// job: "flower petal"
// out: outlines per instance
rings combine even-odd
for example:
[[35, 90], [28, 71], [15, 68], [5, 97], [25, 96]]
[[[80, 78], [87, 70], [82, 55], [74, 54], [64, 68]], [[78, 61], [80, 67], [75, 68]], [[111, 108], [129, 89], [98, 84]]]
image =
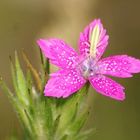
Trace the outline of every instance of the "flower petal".
[[60, 98], [61, 97], [65, 98], [69, 96], [81, 88], [86, 82], [86, 81], [76, 70], [72, 69], [70, 70], [60, 70], [57, 72], [51, 75], [51, 77], [47, 84], [46, 84], [44, 92], [46, 97], [47, 96], [48, 96]]
[[[84, 30], [84, 32], [80, 34], [79, 45], [80, 54], [84, 55], [88, 55], [90, 52], [90, 48], [93, 43], [91, 42], [94, 40], [96, 40], [96, 44], [97, 44], [94, 49], [95, 50], [94, 54], [95, 52], [95, 56], [98, 60], [101, 57], [105, 50], [107, 45], [108, 45], [108, 40], [109, 36], [106, 34], [106, 30], [104, 29], [102, 24], [100, 20], [101, 19], [97, 19], [95, 20], [88, 25]], [[92, 37], [92, 33], [90, 32], [95, 31], [95, 27], [96, 29], [98, 26], [98, 29], [95, 37], [99, 38], [98, 39], [94, 39], [94, 35], [93, 38]], [[94, 34], [95, 36], [95, 33], [93, 33]]]
[[41, 49], [47, 58], [49, 58], [52, 63], [62, 68], [73, 68], [75, 65], [78, 59], [78, 55], [74, 49], [67, 45], [64, 41], [57, 39], [51, 39], [47, 40], [41, 39], [36, 42], [39, 44], [39, 45]]
[[140, 71], [140, 60], [134, 58], [130, 56], [124, 55], [115, 55], [117, 56], [113, 56], [105, 58], [99, 61], [98, 63], [100, 71], [100, 73], [109, 75], [119, 77], [125, 78], [126, 77], [132, 77], [131, 73], [139, 73]]
[[119, 100], [124, 100], [125, 98], [125, 93], [123, 91], [124, 87], [122, 87], [122, 86], [111, 79], [102, 75], [96, 75], [98, 76], [90, 77], [89, 80], [91, 84], [96, 90], [98, 92], [102, 94], [103, 95], [108, 96], [114, 99]]

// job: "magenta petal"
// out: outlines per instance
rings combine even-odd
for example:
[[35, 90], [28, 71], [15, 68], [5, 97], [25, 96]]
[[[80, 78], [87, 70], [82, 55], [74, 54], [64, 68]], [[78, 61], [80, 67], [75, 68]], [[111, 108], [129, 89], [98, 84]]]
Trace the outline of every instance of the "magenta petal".
[[132, 77], [131, 73], [136, 73], [140, 72], [140, 60], [134, 58], [126, 55], [115, 55], [117, 56], [113, 56], [105, 58], [101, 60], [100, 61], [98, 64], [100, 69], [100, 73], [109, 75], [119, 77], [125, 78], [126, 77]]
[[125, 93], [123, 91], [124, 87], [122, 87], [122, 86], [111, 79], [102, 75], [96, 75], [98, 76], [90, 77], [89, 80], [91, 84], [96, 90], [98, 92], [102, 94], [103, 95], [108, 96], [114, 99], [119, 100], [124, 100], [125, 98]]
[[65, 98], [69, 96], [81, 88], [86, 82], [86, 81], [76, 70], [70, 69], [72, 70], [61, 70], [51, 75], [51, 77], [47, 84], [46, 84], [44, 92], [45, 94], [45, 96], [57, 97], [58, 98], [62, 97]]
[[84, 30], [84, 32], [80, 34], [79, 45], [80, 54], [85, 55], [89, 54], [90, 46], [90, 31], [92, 28], [93, 30], [95, 26], [98, 25], [100, 30], [100, 38], [98, 43], [97, 46], [96, 58], [99, 59], [101, 57], [105, 50], [108, 44], [108, 40], [109, 36], [106, 34], [106, 30], [104, 29], [102, 24], [100, 20], [98, 19], [95, 20], [88, 25]]
[[47, 58], [49, 58], [52, 63], [62, 68], [73, 68], [77, 62], [78, 58], [78, 55], [76, 51], [65, 43], [64, 41], [57, 39], [51, 39], [47, 40], [41, 39], [37, 41], [38, 44], [43, 52]]

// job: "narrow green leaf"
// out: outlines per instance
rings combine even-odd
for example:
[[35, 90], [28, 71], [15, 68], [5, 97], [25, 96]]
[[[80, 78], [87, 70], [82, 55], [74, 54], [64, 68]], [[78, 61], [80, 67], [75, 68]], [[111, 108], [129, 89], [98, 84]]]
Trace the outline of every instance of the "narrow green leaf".
[[64, 103], [59, 105], [59, 108], [61, 108], [62, 115], [60, 119], [60, 126], [59, 126], [61, 131], [65, 129], [66, 129], [66, 127], [70, 124], [71, 126], [71, 121], [75, 121], [73, 120], [75, 119], [77, 115], [77, 111], [78, 111], [80, 106], [83, 101], [84, 98], [88, 98], [85, 96], [89, 86], [87, 83], [80, 91], [74, 94], [74, 95], [67, 99], [66, 98]]
[[[35, 105], [36, 107], [35, 109], [34, 107], [35, 113], [35, 119], [36, 125], [35, 125], [37, 133], [39, 131], [41, 134], [42, 132], [42, 135], [47, 137], [48, 140], [52, 140], [51, 139], [53, 136], [53, 117], [51, 105], [50, 101], [43, 97], [43, 96], [42, 94], [42, 98], [40, 94], [40, 96], [37, 101]], [[39, 133], [38, 135], [40, 135]], [[39, 129], [41, 130], [38, 130]]]
[[31, 96], [32, 89], [33, 83], [31, 73], [29, 69], [27, 71], [26, 79], [28, 91], [29, 95]]
[[74, 110], [71, 118], [71, 121], [75, 120], [77, 116], [78, 111], [78, 107], [79, 107], [78, 103], [76, 103], [73, 109]]
[[45, 67], [47, 74], [50, 74], [50, 66], [49, 59], [46, 59], [45, 63]]
[[42, 66], [45, 73], [50, 74], [50, 66], [49, 59], [48, 59], [45, 57], [44, 56], [40, 48], [40, 57]]
[[16, 70], [15, 68], [16, 71], [17, 83], [19, 91], [19, 93], [17, 95], [20, 101], [21, 99], [22, 103], [28, 106], [29, 104], [29, 97], [27, 84], [22, 70], [18, 59], [17, 52], [15, 52], [15, 66]]
[[62, 131], [66, 129], [69, 124], [70, 123], [71, 123], [73, 117], [74, 119], [75, 114], [77, 114], [76, 110], [77, 112], [77, 104], [75, 103], [71, 104], [72, 105], [68, 104], [64, 104], [67, 106], [63, 107], [63, 110], [61, 110], [62, 114], [61, 115], [60, 122], [60, 126], [59, 126], [61, 130]]
[[14, 95], [10, 90], [2, 79], [2, 77], [0, 77], [0, 85], [3, 90], [7, 96], [10, 100], [12, 104], [17, 106], [16, 101], [16, 97], [15, 99]]
[[49, 136], [52, 136], [53, 131], [52, 133], [53, 125], [53, 116], [52, 112], [51, 103], [49, 99], [46, 99], [45, 104], [44, 111], [45, 109], [45, 118], [46, 124], [46, 128], [49, 133]]
[[29, 112], [27, 111], [29, 110], [24, 109], [25, 114], [28, 120], [29, 125], [25, 127], [28, 127], [30, 131], [31, 129], [32, 132], [30, 133], [32, 133], [34, 137], [36, 135], [34, 125], [34, 119], [33, 115]]
[[33, 125], [34, 127], [34, 123], [33, 119], [32, 121], [33, 117], [31, 118], [30, 114], [26, 111], [28, 111], [28, 107], [26, 110], [24, 107], [21, 102], [20, 102], [18, 107], [20, 107], [16, 109], [16, 111], [17, 115], [22, 127], [24, 134], [26, 140], [27, 138], [30, 139], [35, 137], [34, 129]]
[[[17, 77], [16, 70], [13, 64], [11, 57], [10, 57], [11, 71], [13, 84], [15, 91], [15, 92], [17, 96], [18, 97], [22, 98], [21, 95], [18, 85], [17, 81]], [[30, 93], [31, 87], [31, 77], [28, 71], [27, 73], [27, 78], [26, 82], [27, 82], [28, 93]], [[31, 97], [29, 100], [31, 101]], [[28, 95], [28, 97], [29, 97], [29, 96]], [[27, 100], [28, 100], [28, 99], [27, 98]]]
[[68, 136], [68, 135], [65, 134], [60, 140], [67, 140]]
[[22, 95], [23, 94], [24, 96], [24, 94], [28, 94], [27, 93], [26, 81], [22, 70], [18, 59], [17, 52], [15, 52], [15, 65], [16, 69], [17, 79], [18, 87]]
[[[39, 49], [40, 57], [41, 62], [42, 66], [44, 65], [44, 59], [41, 49]], [[43, 67], [43, 68], [44, 68], [45, 67]]]
[[40, 48], [40, 56], [41, 62], [42, 72], [41, 76], [42, 86], [42, 93], [44, 89], [44, 87], [49, 78], [50, 70], [50, 66], [49, 59], [48, 59], [45, 57], [44, 56]]
[[88, 140], [90, 136], [91, 137], [94, 133], [92, 133], [96, 130], [92, 129], [88, 129], [90, 130], [85, 130], [79, 134], [78, 133], [76, 137], [75, 135], [75, 138], [72, 140]]
[[34, 77], [36, 82], [36, 86], [37, 86], [39, 91], [41, 91], [42, 90], [41, 81], [40, 77], [37, 71], [30, 62], [25, 53], [26, 52], [22, 52], [23, 58], [26, 63], [28, 67], [32, 73]]
[[0, 85], [1, 87], [4, 91], [8, 97], [11, 103], [15, 109], [15, 110], [20, 121], [23, 126], [28, 123], [27, 122], [25, 115], [24, 117], [23, 108], [23, 107], [21, 103], [13, 94], [7, 86], [4, 81], [3, 82], [1, 77], [0, 81]]
[[13, 84], [15, 91], [16, 94], [20, 94], [20, 92], [18, 88], [17, 79], [16, 71], [12, 61], [12, 59], [13, 58], [9, 57], [10, 58], [11, 72]]
[[76, 118], [78, 119], [74, 122], [73, 122], [71, 126], [69, 127], [68, 132], [74, 135], [77, 135], [78, 134], [85, 123], [88, 117], [89, 113], [90, 112], [87, 112], [83, 113], [83, 114], [78, 117], [80, 118]]
[[53, 124], [53, 135], [55, 135], [56, 131], [57, 131], [60, 120], [61, 115], [58, 115]]

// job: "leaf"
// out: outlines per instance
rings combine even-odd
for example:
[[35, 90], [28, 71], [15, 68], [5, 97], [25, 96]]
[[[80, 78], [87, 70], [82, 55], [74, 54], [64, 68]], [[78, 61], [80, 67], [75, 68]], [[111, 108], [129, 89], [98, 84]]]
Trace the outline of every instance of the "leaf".
[[50, 74], [50, 68], [49, 59], [45, 58], [44, 57], [43, 53], [42, 53], [41, 49], [39, 49], [40, 51], [40, 56], [42, 67], [45, 73]]
[[29, 95], [31, 96], [32, 89], [33, 83], [31, 73], [29, 69], [27, 71], [26, 79], [28, 91]]
[[[61, 129], [65, 129], [68, 125], [70, 123], [71, 125], [71, 121], [72, 121], [76, 118], [77, 112], [78, 111], [80, 106], [83, 101], [83, 98], [87, 98], [83, 95], [86, 95], [86, 93], [88, 90], [89, 85], [87, 83], [82, 89], [69, 98], [65, 99], [65, 102], [64, 102], [59, 106], [61, 109], [62, 114], [60, 115], [62, 115], [60, 121], [61, 127], [60, 125]], [[58, 101], [59, 103], [59, 100]]]
[[1, 77], [0, 81], [0, 85], [1, 87], [4, 91], [12, 104], [15, 109], [15, 110], [20, 121], [23, 127], [25, 127], [25, 126], [27, 123], [27, 119], [24, 115], [23, 111], [23, 107], [21, 103], [18, 99], [19, 98], [15, 98], [17, 97], [13, 95], [13, 94], [2, 79]]
[[61, 115], [58, 115], [53, 124], [53, 130], [52, 128], [53, 134], [54, 136], [58, 128], [60, 120]]
[[17, 79], [16, 71], [12, 61], [11, 55], [9, 58], [10, 58], [11, 72], [13, 84], [16, 94], [21, 94], [18, 92], [20, 92], [18, 88]]
[[44, 89], [44, 87], [46, 83], [49, 78], [50, 70], [50, 66], [49, 59], [45, 58], [41, 50], [42, 49], [38, 49], [40, 50], [40, 57], [41, 61], [42, 73], [41, 77], [42, 85], [43, 89], [42, 87], [42, 92]]
[[[53, 135], [53, 116], [52, 111], [51, 104], [48, 98], [47, 100], [45, 96], [45, 99], [43, 95], [40, 95], [40, 96], [36, 102], [34, 110], [35, 110], [35, 121], [36, 123], [35, 127], [38, 134], [40, 131], [41, 135], [45, 136], [44, 135], [48, 138], [48, 140], [52, 140], [51, 139]], [[39, 133], [38, 135], [40, 135]], [[39, 129], [41, 130], [38, 130]]]
[[19, 100], [21, 100], [21, 102], [27, 106], [29, 105], [29, 97], [27, 84], [22, 70], [18, 59], [17, 52], [15, 52], [15, 70], [16, 74], [17, 84], [19, 92], [17, 92], [17, 97], [18, 95]]
[[67, 140], [68, 135], [65, 134], [60, 140]]
[[[29, 100], [30, 102], [30, 98], [25, 99], [25, 97], [26, 97], [30, 97], [28, 96], [28, 92], [28, 91], [27, 90], [29, 89], [24, 89], [26, 90], [22, 89], [24, 90], [22, 91], [20, 91], [20, 88], [18, 88], [22, 86], [18, 84], [21, 84], [19, 83], [18, 82], [18, 76], [21, 72], [21, 76], [22, 74], [20, 81], [22, 80], [22, 76], [23, 78], [24, 81], [23, 81], [26, 87], [25, 88], [29, 88], [27, 84], [29, 84], [28, 83], [28, 79], [27, 78], [27, 83], [26, 82], [22, 71], [20, 67], [19, 61], [17, 65], [19, 65], [18, 67], [19, 67], [18, 69], [15, 65], [14, 67], [11, 57], [10, 56], [10, 60], [11, 68], [12, 78], [13, 84], [15, 91], [16, 94], [19, 99], [19, 103], [20, 101], [20, 100], [25, 103], [28, 102], [25, 100]], [[27, 96], [24, 97], [23, 95], [22, 97], [21, 92], [22, 92], [24, 91], [27, 92], [26, 94], [27, 94]], [[19, 73], [17, 72], [20, 71]]]
[[78, 134], [85, 123], [86, 119], [87, 120], [89, 113], [87, 110], [85, 113], [84, 113], [80, 116], [79, 117], [77, 120], [72, 123], [68, 130], [68, 132], [72, 134], [73, 135], [77, 135]]
[[25, 52], [22, 52], [23, 58], [26, 63], [28, 67], [31, 71], [35, 79], [36, 83], [37, 86], [39, 91], [43, 90], [42, 89], [41, 80], [37, 71], [32, 65], [26, 55]]
[[14, 95], [10, 90], [2, 79], [2, 77], [0, 77], [0, 85], [3, 90], [6, 94], [9, 99], [10, 99], [11, 103], [15, 106], [17, 106], [17, 102], [15, 97], [14, 96]]
[[[88, 82], [83, 88], [72, 96], [66, 99], [57, 99], [57, 109], [56, 107], [58, 114], [61, 114], [60, 120], [57, 133], [58, 138], [59, 140], [59, 137], [66, 133], [67, 134], [71, 134], [70, 135], [74, 133], [73, 131], [77, 131], [78, 132], [78, 131], [83, 125], [85, 121], [80, 120], [79, 123], [77, 119], [82, 117], [80, 116], [83, 116], [83, 113], [80, 114], [79, 112], [81, 112], [78, 110], [81, 110], [81, 103], [82, 105], [86, 98], [88, 97], [86, 93], [87, 93], [89, 86]], [[76, 129], [74, 124], [76, 123], [77, 127], [77, 130]], [[87, 111], [88, 108], [87, 107], [85, 111]], [[72, 130], [70, 129], [71, 127], [72, 129]], [[69, 139], [69, 135], [68, 136]]]
[[45, 67], [47, 74], [50, 74], [50, 66], [49, 59], [46, 59], [45, 63]]
[[51, 136], [53, 132], [52, 133], [53, 123], [53, 116], [52, 112], [51, 103], [49, 99], [46, 99], [45, 104], [45, 109], [44, 107], [45, 111], [45, 113], [44, 111], [45, 115], [46, 127], [48, 132], [49, 132]]
[[27, 90], [25, 78], [22, 70], [18, 59], [17, 52], [15, 52], [15, 65], [16, 69], [17, 79], [18, 87], [21, 93], [22, 95], [23, 93], [23, 95], [27, 93]]
[[30, 128], [28, 129], [31, 130], [34, 135], [35, 135], [34, 123], [33, 125], [34, 121], [34, 119], [33, 115], [29, 112], [27, 111], [29, 110], [24, 109], [24, 112], [28, 120], [29, 126], [25, 126]]
[[88, 129], [90, 130], [85, 130], [81, 133], [76, 136], [73, 140], [86, 140], [90, 138], [88, 137], [91, 137], [93, 135], [94, 129]]

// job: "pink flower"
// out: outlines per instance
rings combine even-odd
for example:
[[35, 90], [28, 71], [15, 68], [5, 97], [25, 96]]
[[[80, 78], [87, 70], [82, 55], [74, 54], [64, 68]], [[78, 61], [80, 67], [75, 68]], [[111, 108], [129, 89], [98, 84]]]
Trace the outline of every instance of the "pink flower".
[[88, 80], [94, 89], [103, 95], [108, 96], [117, 100], [124, 100], [125, 98], [124, 87], [113, 80], [105, 76], [106, 75], [124, 78], [131, 77], [133, 73], [137, 73], [140, 72], [140, 60], [134, 58], [130, 56], [124, 55], [119, 55], [111, 56], [106, 58], [100, 59], [104, 52], [108, 44], [108, 40], [109, 36], [106, 34], [106, 30], [103, 27], [102, 22], [98, 19], [90, 23], [80, 35], [79, 44], [79, 54], [71, 47], [63, 41], [59, 39], [51, 39], [47, 40], [41, 39], [37, 41], [41, 49], [47, 58], [49, 58], [51, 63], [56, 65], [61, 69], [56, 72], [52, 74], [50, 79], [46, 85], [44, 90], [45, 96], [50, 96], [59, 98], [61, 97], [65, 98], [69, 96], [80, 89]]

